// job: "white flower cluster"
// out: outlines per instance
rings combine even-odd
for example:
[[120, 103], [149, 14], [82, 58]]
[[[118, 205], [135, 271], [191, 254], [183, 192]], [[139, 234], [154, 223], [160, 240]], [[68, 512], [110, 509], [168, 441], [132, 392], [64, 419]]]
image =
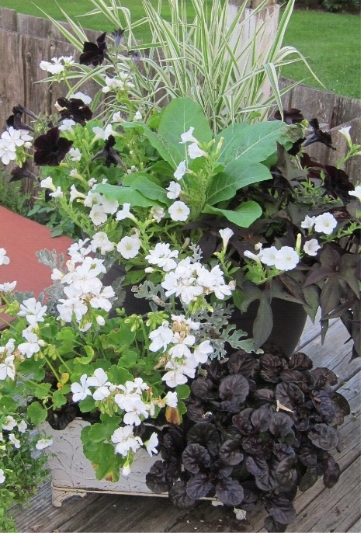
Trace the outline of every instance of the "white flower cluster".
[[115, 77], [111, 78], [107, 76], [105, 78], [105, 85], [102, 89], [102, 93], [107, 93], [111, 91], [116, 91], [118, 90], [123, 91], [128, 88], [134, 88], [134, 84], [131, 81], [131, 77], [127, 72], [121, 71]]
[[252, 259], [263, 264], [271, 267], [275, 267], [279, 270], [286, 271], [294, 269], [299, 262], [299, 256], [297, 252], [293, 248], [288, 246], [284, 246], [279, 249], [273, 246], [263, 249], [261, 247], [257, 255], [249, 251], [245, 251], [244, 255], [248, 258]]
[[33, 140], [26, 130], [16, 129], [15, 130], [11, 125], [7, 130], [2, 133], [0, 139], [0, 159], [4, 165], [8, 165], [12, 161], [16, 160], [16, 148], [24, 145]]
[[48, 72], [54, 75], [62, 73], [66, 68], [71, 66], [74, 64], [74, 60], [72, 56], [60, 56], [59, 58], [53, 57], [50, 62], [44, 60], [40, 62], [39, 67], [43, 70]]
[[172, 315], [172, 319], [173, 323], [171, 327], [167, 321], [150, 333], [149, 337], [151, 341], [149, 348], [152, 352], [163, 351], [168, 361], [164, 367], [169, 370], [163, 375], [162, 379], [169, 387], [174, 388], [181, 384], [185, 384], [189, 378], [194, 378], [198, 365], [207, 362], [209, 354], [213, 353], [213, 348], [209, 340], [197, 344], [197, 339], [194, 333], [200, 330], [201, 324], [188, 319], [183, 315]]
[[[6, 450], [5, 439], [5, 435], [7, 442], [12, 444], [15, 449], [20, 449], [21, 445], [21, 436], [25, 434], [28, 430], [28, 426], [25, 420], [21, 419], [20, 421], [15, 419], [12, 415], [7, 415], [0, 424], [0, 451]], [[48, 438], [39, 438], [36, 444], [36, 450], [42, 450], [47, 447], [52, 445], [53, 440]], [[0, 471], [0, 483], [4, 483], [5, 478], [1, 477], [1, 469]], [[6, 433], [4, 436], [4, 430]]]

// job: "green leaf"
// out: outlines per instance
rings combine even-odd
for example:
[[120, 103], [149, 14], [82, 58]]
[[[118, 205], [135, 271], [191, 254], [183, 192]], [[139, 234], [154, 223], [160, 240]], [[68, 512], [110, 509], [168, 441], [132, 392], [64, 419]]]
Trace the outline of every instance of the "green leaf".
[[137, 284], [145, 278], [146, 274], [144, 271], [144, 269], [142, 270], [132, 270], [127, 273], [124, 280], [123, 285], [126, 286], [130, 285], [131, 286]]
[[261, 296], [258, 310], [256, 318], [254, 322], [253, 329], [253, 338], [256, 350], [264, 344], [270, 335], [273, 327], [273, 315], [270, 303], [269, 295], [264, 290]]
[[145, 197], [138, 191], [131, 188], [132, 187], [117, 186], [109, 184], [100, 184], [96, 186], [95, 191], [104, 194], [108, 198], [113, 200], [117, 200], [121, 204], [128, 203], [132, 206], [137, 207], [151, 207], [154, 205], [154, 201], [149, 199]]
[[[219, 161], [227, 163], [243, 157], [250, 162], [259, 162], [264, 161], [277, 150], [277, 142], [282, 144], [290, 141], [287, 135], [288, 126], [281, 121], [269, 121], [267, 122], [261, 122], [249, 125], [247, 127], [236, 129], [236, 135], [234, 127], [227, 128], [219, 135], [226, 138], [230, 141], [223, 145], [220, 156]], [[232, 128], [231, 132], [227, 131]]]
[[72, 351], [74, 347], [74, 341], [76, 336], [73, 329], [69, 327], [64, 327], [57, 333], [55, 339], [58, 341], [62, 341], [62, 343], [58, 345], [57, 346], [59, 353], [62, 355]]
[[109, 368], [108, 373], [109, 378], [113, 383], [120, 384], [125, 384], [127, 380], [128, 381], [134, 381], [134, 377], [127, 369], [113, 365]]
[[125, 176], [122, 182], [124, 186], [129, 186], [133, 189], [141, 193], [144, 197], [152, 200], [155, 205], [163, 204], [165, 205], [169, 205], [169, 200], [166, 193], [165, 189], [157, 184], [150, 180], [146, 173], [132, 173], [132, 174]]
[[94, 357], [94, 350], [91, 346], [87, 345], [86, 345], [83, 347], [86, 354], [86, 356], [78, 357], [75, 358], [75, 362], [80, 364], [82, 365], [86, 365], [90, 363]]
[[125, 350], [120, 358], [118, 362], [118, 365], [125, 368], [132, 368], [136, 363], [138, 359], [138, 353], [134, 351], [130, 350]]
[[45, 372], [43, 367], [45, 364], [45, 360], [36, 360], [33, 358], [28, 358], [19, 364], [19, 371], [23, 374], [32, 374], [35, 381], [41, 382], [45, 376]]
[[105, 349], [112, 349], [116, 353], [121, 354], [125, 350], [129, 348], [135, 338], [135, 332], [132, 332], [129, 326], [124, 323], [122, 323], [117, 329], [113, 330], [108, 334], [100, 335], [102, 346]]
[[233, 223], [243, 228], [247, 228], [257, 219], [262, 215], [262, 210], [258, 203], [254, 201], [248, 201], [243, 203], [235, 210], [219, 209], [208, 205], [203, 209], [203, 213], [208, 213], [223, 216]]
[[177, 392], [178, 399], [185, 399], [189, 397], [190, 393], [190, 388], [188, 385], [184, 384], [185, 385], [178, 385], [175, 390], [176, 394]]
[[67, 399], [62, 390], [58, 390], [56, 391], [55, 391], [52, 398], [53, 402], [53, 406], [51, 406], [55, 409], [59, 408], [67, 403]]
[[46, 420], [47, 416], [47, 411], [39, 402], [35, 401], [30, 404], [27, 409], [27, 412], [30, 419], [34, 425], [38, 425]]
[[37, 386], [34, 390], [34, 396], [40, 399], [44, 399], [47, 397], [48, 397], [50, 389], [51, 389], [51, 384], [46, 382], [41, 382], [41, 383], [37, 385]]
[[90, 396], [87, 397], [87, 398], [82, 401], [79, 402], [79, 407], [81, 411], [81, 412], [85, 413], [93, 411], [95, 407], [95, 403], [94, 399]]
[[262, 181], [271, 179], [272, 176], [268, 168], [260, 163], [255, 163], [245, 159], [243, 160], [239, 159], [228, 163], [222, 172], [214, 176], [207, 192], [207, 204], [214, 205], [222, 201], [232, 199], [236, 194], [238, 190], [253, 183], [257, 183]]

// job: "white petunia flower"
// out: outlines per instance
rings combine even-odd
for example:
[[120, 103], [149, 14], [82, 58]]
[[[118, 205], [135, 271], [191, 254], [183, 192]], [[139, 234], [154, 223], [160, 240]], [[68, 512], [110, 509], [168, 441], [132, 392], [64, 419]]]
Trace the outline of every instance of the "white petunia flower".
[[71, 148], [68, 154], [70, 158], [72, 161], [77, 162], [81, 160], [82, 155], [79, 149], [77, 148]]
[[301, 222], [301, 228], [310, 229], [308, 230], [312, 229], [315, 223], [316, 216], [311, 217], [307, 215], [306, 215], [305, 219]]
[[17, 282], [15, 281], [11, 282], [6, 282], [2, 284], [0, 284], [0, 292], [5, 292], [5, 293], [13, 291], [15, 289]]
[[0, 484], [3, 484], [4, 483], [6, 478], [5, 475], [4, 470], [0, 468]]
[[346, 139], [348, 144], [351, 145], [352, 143], [351, 136], [350, 138], [350, 133], [351, 125], [348, 126], [344, 127], [343, 127], [339, 129], [339, 133], [341, 133]]
[[7, 140], [6, 141], [10, 144], [8, 145], [13, 144], [18, 147], [23, 146], [25, 142], [31, 141], [33, 140], [32, 136], [30, 136], [26, 130], [20, 130], [14, 129], [11, 125], [8, 129], [1, 134], [1, 139]]
[[141, 121], [142, 119], [142, 115], [140, 111], [139, 110], [135, 113], [134, 117], [134, 120], [137, 121]]
[[315, 218], [315, 231], [319, 233], [323, 233], [327, 235], [330, 235], [336, 227], [337, 225], [337, 221], [334, 216], [330, 213], [325, 213], [321, 215], [320, 215]]
[[4, 422], [2, 425], [2, 430], [6, 430], [10, 431], [14, 429], [17, 425], [17, 423], [13, 417], [13, 416], [10, 415], [6, 417]]
[[104, 129], [100, 127], [94, 127], [92, 128], [93, 132], [95, 135], [95, 139], [101, 139], [106, 141], [109, 137], [109, 136], [114, 134], [114, 132], [111, 124], [108, 124], [105, 129]]
[[275, 266], [277, 269], [286, 271], [294, 269], [299, 262], [299, 256], [293, 248], [288, 246], [284, 246], [279, 250], [277, 251], [275, 261]]
[[183, 178], [187, 171], [186, 161], [184, 160], [178, 164], [178, 165], [176, 170], [173, 175], [178, 181]]
[[162, 207], [154, 206], [152, 208], [151, 206], [150, 213], [151, 217], [157, 222], [159, 223], [164, 217], [165, 215], [165, 211]]
[[219, 232], [223, 242], [223, 248], [226, 248], [230, 239], [234, 233], [230, 228], [226, 228], [224, 229], [220, 229]]
[[85, 105], [87, 105], [91, 103], [92, 99], [91, 97], [79, 91], [78, 92], [70, 96], [69, 98], [74, 99], [79, 99], [83, 101]]
[[181, 139], [180, 144], [184, 144], [188, 142], [193, 142], [197, 143], [198, 142], [196, 138], [193, 135], [194, 127], [190, 127], [188, 131], [182, 134], [181, 135]]
[[51, 438], [41, 438], [37, 441], [36, 445], [36, 449], [38, 450], [42, 450], [53, 445], [53, 439]]
[[135, 217], [131, 215], [130, 210], [130, 203], [124, 203], [123, 206], [123, 208], [117, 212], [116, 216], [116, 220], [121, 221], [119, 220], [123, 220], [127, 218], [133, 218]]
[[317, 255], [317, 251], [322, 247], [319, 244], [317, 239], [312, 239], [305, 242], [303, 249], [305, 253], [311, 256], [315, 256]]
[[101, 204], [94, 204], [89, 214], [89, 216], [96, 227], [107, 222], [107, 216], [106, 212]]
[[181, 187], [177, 182], [171, 181], [169, 185], [166, 189], [168, 191], [167, 196], [167, 197], [171, 199], [175, 199], [179, 197], [181, 192]]
[[189, 208], [184, 202], [180, 201], [175, 201], [168, 209], [168, 211], [172, 220], [175, 221], [186, 221], [190, 213], [190, 209]]
[[9, 165], [10, 161], [14, 161], [16, 158], [16, 147], [14, 143], [9, 144], [5, 139], [0, 139], [0, 158], [2, 162], [5, 165]]
[[0, 248], [0, 265], [6, 265], [10, 263], [10, 260], [8, 256], [6, 256], [6, 250], [4, 248]]
[[356, 185], [354, 191], [349, 191], [349, 195], [356, 197], [361, 203], [361, 185]]
[[146, 447], [147, 451], [150, 456], [157, 455], [158, 453], [157, 447], [159, 443], [157, 433], [153, 432], [148, 441], [144, 442], [144, 444]]
[[140, 249], [141, 244], [139, 239], [136, 237], [126, 236], [120, 240], [117, 246], [117, 251], [121, 254], [124, 259], [130, 259], [136, 257]]
[[53, 182], [51, 177], [50, 176], [45, 179], [43, 179], [40, 183], [40, 185], [43, 189], [44, 188], [50, 189], [50, 190], [55, 192], [56, 190], [56, 188]]
[[71, 203], [75, 200], [79, 198], [81, 199], [85, 199], [86, 197], [86, 195], [82, 193], [77, 190], [74, 184], [72, 184], [70, 190], [70, 195], [69, 202]]
[[272, 246], [271, 247], [263, 249], [260, 251], [258, 256], [262, 263], [269, 266], [274, 266], [276, 261], [277, 253], [278, 251], [276, 247]]
[[62, 124], [58, 127], [60, 131], [66, 131], [73, 132], [73, 127], [76, 123], [74, 120], [70, 119], [63, 119]]
[[197, 143], [193, 143], [188, 146], [188, 154], [191, 159], [194, 159], [208, 155], [206, 153], [206, 152], [201, 149], [200, 148]]
[[91, 247], [93, 252], [97, 252], [96, 251], [98, 248], [103, 256], [107, 253], [105, 252], [110, 252], [114, 250], [115, 247], [113, 243], [109, 240], [108, 235], [104, 232], [97, 232], [93, 237], [91, 243]]
[[50, 193], [50, 196], [53, 198], [62, 198], [64, 195], [63, 191], [62, 191], [60, 186], [58, 186], [55, 192]]
[[80, 379], [80, 383], [75, 382], [71, 384], [71, 390], [73, 394], [73, 402], [79, 402], [80, 400], [84, 400], [87, 396], [92, 395], [87, 383], [87, 378], [88, 378], [86, 374], [83, 374]]

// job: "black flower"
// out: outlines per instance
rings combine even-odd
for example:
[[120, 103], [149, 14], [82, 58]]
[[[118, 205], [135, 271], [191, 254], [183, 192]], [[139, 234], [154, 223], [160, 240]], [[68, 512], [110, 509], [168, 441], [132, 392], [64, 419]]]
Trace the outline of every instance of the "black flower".
[[22, 116], [24, 113], [28, 115], [32, 118], [36, 120], [37, 118], [35, 114], [26, 108], [20, 105], [18, 105], [13, 107], [12, 111], [14, 115], [10, 115], [6, 121], [7, 127], [12, 127], [17, 130], [21, 130], [19, 129], [30, 131], [35, 131], [32, 127], [22, 122]]
[[98, 66], [96, 65], [101, 65], [103, 61], [107, 56], [106, 52], [107, 48], [106, 41], [106, 31], [101, 36], [97, 38], [97, 44], [90, 42], [85, 42], [83, 46], [83, 52], [80, 56], [79, 61], [80, 64]]
[[316, 142], [320, 142], [324, 144], [331, 149], [336, 150], [332, 145], [332, 141], [331, 136], [329, 133], [321, 131], [319, 128], [319, 123], [316, 117], [308, 122], [313, 129], [313, 134], [310, 135], [303, 144], [303, 147], [305, 147]]
[[34, 142], [35, 153], [34, 154], [34, 161], [36, 165], [41, 165], [58, 166], [70, 149], [73, 143], [65, 138], [60, 137], [60, 132], [58, 127], [54, 127], [45, 134], [38, 137]]
[[116, 165], [120, 164], [126, 171], [126, 168], [119, 155], [119, 151], [113, 148], [116, 142], [116, 141], [113, 135], [110, 135], [106, 141], [103, 149], [96, 154], [93, 158], [93, 160], [101, 158], [105, 158], [105, 164], [108, 168], [112, 164]]
[[71, 119], [75, 122], [80, 124], [84, 126], [86, 121], [92, 119], [92, 112], [88, 106], [80, 99], [72, 98], [69, 100], [61, 96], [57, 101], [58, 108], [60, 106], [59, 113], [62, 119]]
[[22, 167], [17, 166], [12, 169], [11, 174], [12, 178], [11, 176], [10, 182], [13, 182], [18, 181], [24, 178], [36, 179], [36, 177], [32, 172], [28, 170], [27, 166], [27, 162], [26, 161]]

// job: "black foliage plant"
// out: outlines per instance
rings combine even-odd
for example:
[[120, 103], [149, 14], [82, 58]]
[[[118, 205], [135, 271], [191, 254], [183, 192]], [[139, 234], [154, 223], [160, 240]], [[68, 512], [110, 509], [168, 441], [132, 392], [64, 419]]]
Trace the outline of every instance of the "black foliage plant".
[[246, 511], [265, 509], [269, 514], [264, 527], [271, 532], [282, 532], [296, 517], [293, 501], [298, 489], [305, 491], [322, 476], [325, 486], [330, 488], [336, 484], [341, 470], [331, 454], [334, 449], [339, 450], [340, 442], [337, 427], [351, 411], [345, 397], [331, 390], [337, 381], [336, 375], [327, 368], [314, 368], [311, 359], [301, 351], [288, 358], [272, 346], [264, 354], [256, 356], [239, 351], [228, 353], [228, 358], [203, 365], [191, 385], [191, 396], [186, 400], [187, 412], [181, 425], [166, 427], [160, 437], [162, 461], [157, 460], [146, 477], [148, 487], [155, 493], [168, 492], [173, 504], [182, 508], [194, 505], [197, 500], [208, 497], [220, 500], [225, 506], [239, 507]]

